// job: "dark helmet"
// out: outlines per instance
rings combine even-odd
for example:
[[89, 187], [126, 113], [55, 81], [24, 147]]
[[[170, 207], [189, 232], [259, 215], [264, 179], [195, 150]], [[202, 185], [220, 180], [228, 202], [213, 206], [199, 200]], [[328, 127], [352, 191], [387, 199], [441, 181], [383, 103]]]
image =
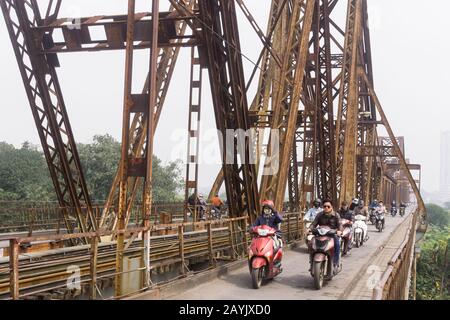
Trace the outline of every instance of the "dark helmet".
[[313, 205], [316, 206], [320, 206], [322, 204], [322, 200], [318, 198], [314, 200]]

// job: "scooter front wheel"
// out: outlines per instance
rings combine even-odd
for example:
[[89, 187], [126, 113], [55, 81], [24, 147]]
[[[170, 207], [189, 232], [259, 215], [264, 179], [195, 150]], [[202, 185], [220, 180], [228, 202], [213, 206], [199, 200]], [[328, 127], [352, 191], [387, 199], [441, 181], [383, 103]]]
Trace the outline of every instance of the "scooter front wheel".
[[323, 287], [324, 277], [324, 267], [325, 263], [323, 262], [314, 262], [313, 268], [314, 278], [314, 284], [316, 289], [319, 290]]
[[264, 267], [260, 267], [262, 268], [254, 269], [254, 267], [251, 271], [252, 282], [254, 289], [259, 289], [261, 286], [263, 278], [264, 271]]

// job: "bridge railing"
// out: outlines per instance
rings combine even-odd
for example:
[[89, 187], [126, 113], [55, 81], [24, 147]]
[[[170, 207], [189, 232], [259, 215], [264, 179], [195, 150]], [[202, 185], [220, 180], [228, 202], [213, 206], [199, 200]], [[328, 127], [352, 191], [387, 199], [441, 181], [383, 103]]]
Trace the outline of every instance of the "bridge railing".
[[[98, 286], [102, 287], [116, 275], [116, 243], [102, 240], [123, 232], [128, 240], [123, 254], [128, 259], [140, 259], [143, 250], [139, 235], [145, 228], [130, 228], [122, 231], [100, 231], [88, 233], [46, 235], [29, 237], [15, 237], [9, 240], [7, 256], [0, 258], [0, 297], [14, 299], [32, 297], [37, 294], [60, 294], [55, 292], [67, 291], [67, 279], [72, 275], [67, 273], [70, 267], [79, 266], [79, 282], [87, 296], [95, 299]], [[170, 268], [177, 271], [175, 276], [168, 281], [173, 281], [192, 272], [191, 264], [207, 262], [207, 268], [214, 268], [218, 260], [233, 261], [246, 258], [251, 238], [246, 217], [190, 223], [181, 223], [158, 225], [153, 224], [148, 230], [152, 234], [150, 244], [150, 264], [152, 279]], [[285, 213], [282, 230], [286, 243], [302, 239], [303, 229], [302, 213]], [[89, 239], [89, 244], [73, 247], [69, 250], [59, 249], [48, 252], [27, 253], [29, 245], [38, 242], [62, 243], [78, 239]], [[138, 265], [123, 271], [124, 275], [145, 271]], [[127, 294], [138, 292], [146, 288], [142, 288]]]
[[413, 215], [408, 230], [402, 243], [391, 259], [388, 263], [388, 267], [373, 290], [372, 300], [407, 300], [409, 293], [411, 273], [411, 269], [414, 257], [415, 237], [415, 230], [418, 220], [418, 212], [416, 211]]

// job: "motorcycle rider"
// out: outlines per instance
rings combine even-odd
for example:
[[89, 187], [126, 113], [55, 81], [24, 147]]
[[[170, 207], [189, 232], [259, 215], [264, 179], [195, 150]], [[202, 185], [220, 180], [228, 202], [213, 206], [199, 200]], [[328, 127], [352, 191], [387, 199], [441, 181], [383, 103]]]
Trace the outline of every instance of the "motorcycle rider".
[[350, 210], [349, 206], [347, 201], [343, 201], [339, 210], [339, 214], [341, 219], [345, 219], [350, 221], [353, 222], [354, 218], [354, 212]]
[[391, 207], [391, 213], [395, 212], [397, 211], [397, 207], [395, 199], [393, 202], [392, 200]]
[[304, 221], [314, 221], [314, 220], [318, 214], [322, 212], [323, 210], [321, 207], [321, 199], [316, 199], [315, 201], [314, 199], [313, 207], [308, 210], [304, 217]]
[[[355, 218], [354, 211], [351, 210], [351, 206], [349, 209], [348, 203], [347, 201], [343, 201], [339, 210], [339, 214], [341, 219], [345, 219], [351, 222], [354, 222], [354, 216]], [[352, 248], [352, 241], [349, 241], [348, 246], [348, 250], [351, 250]], [[353, 230], [353, 226], [349, 226], [350, 230], [350, 234], [352, 234]], [[352, 204], [353, 207], [357, 201], [356, 201], [354, 200]]]
[[[378, 207], [376, 209], [376, 213], [381, 213], [385, 216], [387, 212], [386, 207], [385, 207], [383, 202], [381, 201], [380, 200]], [[385, 219], [383, 219], [383, 228], [385, 225]]]
[[342, 234], [342, 226], [340, 220], [341, 218], [339, 214], [333, 210], [333, 204], [331, 200], [325, 200], [323, 203], [323, 211], [317, 215], [315, 219], [309, 229], [309, 233], [318, 226], [327, 226], [332, 229], [337, 231], [333, 238], [334, 242], [334, 262], [333, 260], [334, 268], [334, 273], [337, 274], [340, 262], [340, 238], [339, 238]]
[[400, 205], [400, 209], [401, 213], [405, 214], [406, 208], [407, 207], [405, 203], [401, 202]]
[[377, 207], [376, 206], [376, 210], [384, 213], [385, 215], [387, 211], [385, 206], [384, 205], [383, 201], [380, 201]]
[[372, 202], [369, 207], [369, 209], [374, 210], [378, 207], [379, 204], [377, 199], [376, 199], [373, 201]]
[[283, 220], [279, 213], [275, 209], [273, 201], [269, 200], [262, 201], [262, 212], [260, 216], [256, 220], [253, 225], [253, 227], [264, 225], [266, 225], [277, 230], [276, 235], [272, 238], [274, 242], [274, 252], [275, 252], [282, 247], [281, 224]]
[[369, 217], [369, 213], [368, 209], [365, 205], [364, 201], [363, 200], [359, 200], [358, 205], [355, 209], [354, 211], [354, 215], [356, 216], [358, 215], [362, 215], [366, 217], [367, 218]]

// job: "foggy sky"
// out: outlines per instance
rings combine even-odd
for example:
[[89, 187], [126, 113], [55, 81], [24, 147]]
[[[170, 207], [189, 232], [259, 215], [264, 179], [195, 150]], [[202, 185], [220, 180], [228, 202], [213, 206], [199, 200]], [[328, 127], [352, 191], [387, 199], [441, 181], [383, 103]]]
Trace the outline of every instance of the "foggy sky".
[[[429, 191], [438, 190], [440, 159], [440, 132], [450, 130], [450, 103], [448, 98], [450, 78], [450, 66], [447, 58], [450, 50], [448, 35], [450, 24], [447, 15], [450, 5], [449, 0], [368, 0], [375, 88], [396, 136], [406, 136], [406, 156], [414, 163], [422, 164], [422, 187]], [[75, 137], [78, 142], [88, 143], [94, 134], [110, 133], [120, 141], [123, 95], [124, 51], [111, 52], [59, 54], [61, 66], [58, 73]], [[0, 68], [2, 77], [0, 89], [0, 140], [19, 146], [26, 140], [36, 144], [40, 144], [8, 34], [1, 15], [0, 22]], [[184, 160], [185, 141], [176, 141], [177, 136], [186, 137], [189, 85], [190, 49], [182, 49], [155, 139], [155, 154], [164, 161], [173, 160], [175, 153]], [[127, 0], [65, 0], [60, 16], [87, 16], [99, 14], [117, 14], [126, 13]], [[213, 147], [217, 138], [214, 134], [215, 124], [208, 82], [204, 81], [201, 132], [210, 134], [206, 137], [207, 153], [214, 153]], [[246, 20], [240, 15], [242, 52], [255, 62], [261, 49], [261, 44]], [[265, 30], [270, 0], [245, 0], [246, 4], [263, 30]], [[135, 60], [135, 92], [140, 92], [148, 66], [148, 51], [138, 51]], [[201, 166], [199, 182], [201, 187], [209, 187], [214, 179], [219, 166], [213, 164]], [[151, 11], [151, 1], [137, 0], [137, 11]], [[251, 62], [243, 60], [247, 76], [253, 67]], [[169, 7], [167, 1], [161, 0], [162, 9]], [[345, 4], [339, 15], [345, 17]], [[249, 104], [253, 97], [252, 92], [249, 97]], [[209, 75], [205, 72], [204, 79]]]

